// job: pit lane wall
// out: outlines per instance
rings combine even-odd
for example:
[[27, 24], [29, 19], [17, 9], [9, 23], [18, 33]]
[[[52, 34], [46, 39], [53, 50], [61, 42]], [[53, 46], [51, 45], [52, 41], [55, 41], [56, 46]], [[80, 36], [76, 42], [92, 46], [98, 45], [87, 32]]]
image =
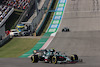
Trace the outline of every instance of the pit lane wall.
[[65, 6], [65, 5], [67, 2], [67, 0], [59, 0], [57, 6], [52, 20], [51, 23], [48, 28], [46, 32], [43, 36], [38, 42], [31, 50], [20, 56], [18, 57], [22, 58], [27, 57], [31, 57], [29, 56], [33, 54], [33, 50], [46, 49], [46, 48], [50, 43], [53, 39], [60, 25], [60, 24], [63, 14]]

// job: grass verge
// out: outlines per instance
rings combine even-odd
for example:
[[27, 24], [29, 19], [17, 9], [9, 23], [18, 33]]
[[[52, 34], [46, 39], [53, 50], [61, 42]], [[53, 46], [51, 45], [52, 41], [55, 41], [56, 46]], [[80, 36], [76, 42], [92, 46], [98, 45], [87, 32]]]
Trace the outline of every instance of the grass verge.
[[31, 38], [13, 38], [11, 41], [4, 46], [0, 48], [0, 57], [3, 58], [10, 58], [17, 57], [23, 54], [31, 49], [33, 48], [31, 47], [35, 47], [34, 46], [40, 39], [33, 38], [35, 39]]

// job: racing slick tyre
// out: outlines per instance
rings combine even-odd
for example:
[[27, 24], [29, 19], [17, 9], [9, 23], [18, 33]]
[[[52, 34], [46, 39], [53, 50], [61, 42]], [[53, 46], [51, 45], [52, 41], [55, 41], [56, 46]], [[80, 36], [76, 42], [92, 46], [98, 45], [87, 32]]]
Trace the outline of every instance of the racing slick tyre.
[[64, 29], [62, 29], [62, 32], [64, 32]]
[[72, 54], [74, 55], [71, 55], [71, 60], [74, 61], [78, 61], [78, 56], [76, 54]]
[[53, 64], [57, 64], [57, 59], [54, 55], [52, 58], [52, 62]]
[[32, 63], [37, 63], [39, 60], [38, 55], [33, 55], [32, 57], [31, 55], [31, 59]]

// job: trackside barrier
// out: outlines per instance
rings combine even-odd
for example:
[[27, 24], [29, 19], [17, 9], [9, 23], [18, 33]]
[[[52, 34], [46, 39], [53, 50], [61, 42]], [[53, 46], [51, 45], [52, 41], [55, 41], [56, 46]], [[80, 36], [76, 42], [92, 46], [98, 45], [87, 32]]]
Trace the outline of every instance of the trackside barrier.
[[[43, 21], [39, 27], [36, 31], [36, 36], [40, 35], [42, 32], [45, 26], [46, 22], [47, 23], [46, 19], [47, 21], [49, 12], [47, 12], [45, 17]], [[52, 1], [50, 5], [49, 9], [50, 11], [52, 4], [53, 6], [53, 1], [55, 0], [52, 0]]]
[[7, 36], [7, 37], [1, 40], [0, 41], [0, 47], [1, 47], [7, 42], [10, 40], [10, 35]]
[[65, 7], [65, 5], [67, 1], [68, 0], [59, 0], [58, 4], [55, 11], [53, 18], [49, 27], [48, 28], [47, 32], [52, 32], [53, 33], [57, 32], [58, 29], [60, 25], [62, 18]]

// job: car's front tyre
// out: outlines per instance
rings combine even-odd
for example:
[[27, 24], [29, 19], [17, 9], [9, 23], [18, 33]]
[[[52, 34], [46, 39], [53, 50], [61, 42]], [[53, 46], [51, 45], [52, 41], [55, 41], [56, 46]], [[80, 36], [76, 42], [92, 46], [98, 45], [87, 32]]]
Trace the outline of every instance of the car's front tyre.
[[62, 29], [62, 32], [64, 32], [64, 29]]
[[39, 55], [32, 55], [31, 58], [31, 62], [33, 63], [37, 63], [39, 59], [38, 56]]

